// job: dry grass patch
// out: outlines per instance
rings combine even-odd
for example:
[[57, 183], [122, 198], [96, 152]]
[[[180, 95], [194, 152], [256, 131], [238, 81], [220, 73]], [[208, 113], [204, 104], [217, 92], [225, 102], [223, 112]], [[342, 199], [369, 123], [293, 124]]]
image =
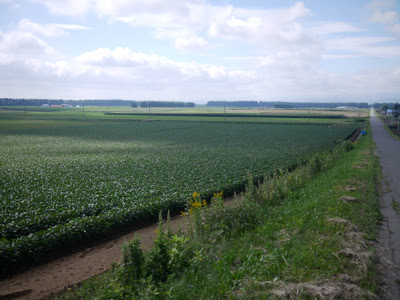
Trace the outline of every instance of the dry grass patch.
[[278, 244], [280, 247], [285, 243], [289, 241], [290, 241], [291, 237], [297, 233], [297, 230], [293, 231], [294, 232], [289, 232], [284, 228], [282, 228], [278, 233]]
[[357, 299], [374, 298], [373, 294], [360, 288], [356, 284], [337, 281], [333, 281], [322, 280], [306, 283], [285, 283], [280, 281], [270, 282], [263, 282], [262, 285], [268, 285], [272, 287], [271, 293], [274, 299], [297, 299], [306, 297], [328, 299]]
[[369, 160], [362, 160], [360, 161], [356, 164], [352, 166], [352, 168], [359, 169], [365, 169], [369, 164]]
[[358, 228], [349, 221], [345, 219], [339, 218], [330, 218], [326, 220], [331, 224], [334, 225], [342, 225], [346, 227], [346, 229], [355, 230], [353, 231], [358, 231]]
[[340, 186], [339, 189], [343, 191], [348, 192], [356, 191], [357, 189], [356, 187], [349, 185], [345, 186]]
[[355, 266], [354, 271], [353, 277], [353, 281], [357, 281], [357, 279], [362, 277], [368, 269], [368, 263], [373, 254], [369, 250], [366, 242], [361, 231], [353, 224], [349, 221], [345, 219], [337, 218], [332, 218], [327, 220], [329, 224], [336, 225], [340, 225], [344, 226], [344, 231], [341, 238], [340, 243], [342, 249], [337, 253], [347, 257], [349, 263]]
[[355, 188], [357, 189], [357, 187], [359, 188], [363, 188], [367, 186], [367, 184], [361, 179], [355, 178], [353, 178], [348, 181], [349, 186], [354, 186], [352, 187], [356, 186]]
[[361, 201], [357, 198], [352, 196], [345, 195], [339, 198], [339, 199], [345, 203], [356, 203]]
[[[352, 271], [347, 274], [341, 274], [331, 279], [318, 279], [307, 282], [292, 282], [276, 280], [270, 281], [255, 282], [256, 286], [261, 286], [268, 289], [268, 293], [272, 299], [301, 299], [305, 298], [318, 299], [374, 299], [377, 297], [372, 293], [362, 288], [358, 284], [368, 270], [368, 264], [372, 255], [360, 229], [348, 220], [341, 218], [330, 218], [326, 221], [333, 226], [339, 226], [345, 228], [341, 232], [339, 244], [341, 249], [334, 255], [345, 264], [349, 264], [353, 266]], [[282, 238], [281, 243], [290, 239], [290, 235], [285, 229], [281, 229], [278, 235]], [[265, 295], [265, 292], [256, 292], [260, 295]]]
[[357, 169], [365, 169], [366, 166], [358, 165], [353, 165], [352, 168]]

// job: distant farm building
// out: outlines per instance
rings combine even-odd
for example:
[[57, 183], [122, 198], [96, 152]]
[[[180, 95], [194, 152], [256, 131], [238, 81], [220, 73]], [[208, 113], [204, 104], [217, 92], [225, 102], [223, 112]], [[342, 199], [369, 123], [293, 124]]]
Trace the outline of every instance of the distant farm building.
[[357, 107], [345, 106], [340, 106], [336, 107], [336, 109], [354, 109]]

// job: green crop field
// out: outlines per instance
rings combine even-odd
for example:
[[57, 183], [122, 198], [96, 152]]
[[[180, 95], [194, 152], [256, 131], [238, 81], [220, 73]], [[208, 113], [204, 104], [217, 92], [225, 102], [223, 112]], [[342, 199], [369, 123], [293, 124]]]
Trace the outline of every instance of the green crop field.
[[96, 239], [113, 230], [148, 219], [157, 215], [159, 211], [169, 209], [177, 211], [183, 208], [188, 198], [195, 190], [205, 196], [221, 190], [228, 194], [243, 188], [249, 171], [257, 178], [278, 168], [292, 167], [308, 158], [314, 153], [332, 148], [337, 140], [346, 138], [355, 128], [341, 127], [249, 123], [169, 122], [162, 121], [148, 122], [111, 122], [81, 125], [85, 122], [64, 122], [56, 126], [43, 127], [43, 122], [37, 120], [37, 127], [26, 128], [16, 121], [14, 128], [8, 120], [9, 126], [0, 126], [0, 273], [42, 258], [47, 253], [84, 240]]
[[10, 106], [8, 107], [0, 107], [0, 120], [14, 119], [39, 120], [60, 120], [68, 121], [75, 120], [106, 121], [133, 121], [150, 119], [159, 120], [199, 121], [234, 122], [249, 122], [301, 124], [306, 124], [310, 123], [315, 124], [347, 124], [352, 122], [354, 117], [366, 117], [366, 110], [360, 109], [336, 110], [311, 110], [255, 109], [248, 109], [226, 108], [226, 114], [223, 107], [165, 108], [152, 107], [149, 112], [147, 108], [115, 107], [102, 107], [58, 108], [31, 106]]

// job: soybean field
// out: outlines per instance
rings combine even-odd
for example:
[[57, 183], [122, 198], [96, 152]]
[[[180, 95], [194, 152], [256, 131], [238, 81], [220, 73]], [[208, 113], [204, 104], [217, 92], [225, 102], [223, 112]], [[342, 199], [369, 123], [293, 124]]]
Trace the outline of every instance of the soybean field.
[[353, 127], [339, 127], [250, 123], [158, 122], [114, 122], [75, 126], [61, 126], [45, 128], [0, 128], [0, 273], [6, 273], [8, 268], [15, 268], [40, 260], [48, 253], [85, 240], [94, 240], [114, 230], [138, 223], [158, 215], [159, 211], [183, 209], [190, 195], [195, 191], [206, 197], [222, 190], [229, 195], [245, 186], [248, 171], [257, 179], [277, 168], [288, 168], [304, 161], [316, 152], [332, 149], [336, 142], [344, 139], [352, 133]]

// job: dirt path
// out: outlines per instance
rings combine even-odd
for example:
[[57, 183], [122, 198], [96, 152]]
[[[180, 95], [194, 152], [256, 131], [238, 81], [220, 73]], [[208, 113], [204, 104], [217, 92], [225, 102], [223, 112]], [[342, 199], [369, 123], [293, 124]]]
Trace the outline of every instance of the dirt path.
[[[11, 299], [41, 299], [50, 295], [61, 291], [67, 287], [77, 284], [98, 274], [102, 273], [110, 268], [112, 262], [120, 262], [122, 258], [121, 246], [126, 241], [132, 240], [136, 233], [140, 235], [143, 249], [145, 250], [149, 249], [155, 240], [156, 234], [157, 224], [129, 233], [120, 237], [73, 254], [34, 268], [5, 280], [0, 281], [0, 300]], [[171, 226], [173, 230], [177, 230], [180, 225], [184, 226], [184, 218], [178, 216], [171, 219]], [[226, 205], [234, 205], [234, 198], [232, 197], [225, 200]]]
[[379, 235], [379, 241], [383, 249], [382, 253], [386, 266], [382, 271], [385, 283], [387, 299], [400, 299], [400, 263], [400, 141], [393, 138], [385, 129], [381, 121], [377, 118], [371, 109], [371, 124], [373, 128], [373, 135], [377, 148], [377, 152], [382, 168], [383, 177], [382, 184], [383, 193], [381, 200], [381, 212], [384, 218]]

